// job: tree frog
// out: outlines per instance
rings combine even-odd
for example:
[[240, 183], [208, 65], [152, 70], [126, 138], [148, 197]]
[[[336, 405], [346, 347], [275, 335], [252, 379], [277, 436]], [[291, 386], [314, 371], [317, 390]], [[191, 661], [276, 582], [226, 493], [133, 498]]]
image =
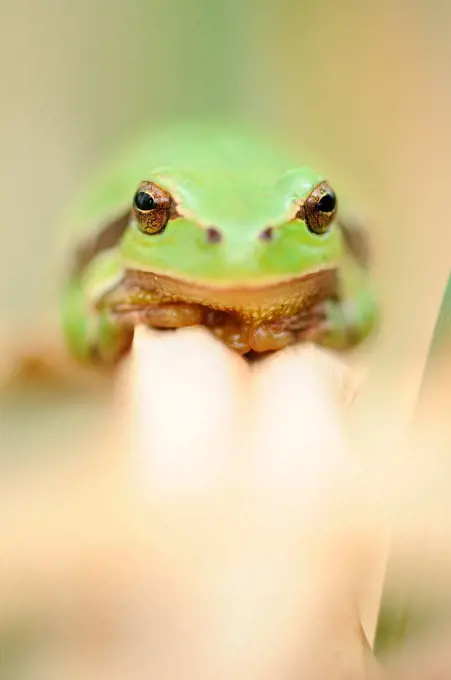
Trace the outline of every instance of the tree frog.
[[309, 341], [340, 350], [355, 346], [369, 334], [376, 318], [376, 304], [368, 280], [364, 237], [342, 214], [339, 199], [325, 175], [299, 163], [297, 156], [264, 136], [233, 126], [194, 123], [168, 125], [154, 132], [143, 134], [119, 154], [97, 177], [70, 216], [79, 238], [63, 294], [62, 325], [69, 350], [79, 360], [105, 365], [114, 365], [129, 351], [136, 325], [167, 329], [203, 325], [231, 349], [249, 357], [281, 349], [296, 342]]

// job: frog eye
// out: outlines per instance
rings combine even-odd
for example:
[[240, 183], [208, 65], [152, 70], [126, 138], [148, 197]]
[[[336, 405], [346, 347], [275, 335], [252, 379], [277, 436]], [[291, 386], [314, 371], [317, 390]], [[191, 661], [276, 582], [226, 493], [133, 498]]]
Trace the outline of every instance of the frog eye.
[[324, 234], [328, 229], [335, 216], [337, 207], [337, 199], [335, 193], [327, 182], [322, 182], [314, 189], [300, 207], [298, 212], [297, 217], [305, 221], [310, 231], [316, 234]]
[[133, 208], [140, 230], [147, 234], [156, 234], [163, 231], [171, 215], [172, 200], [170, 196], [166, 191], [155, 184], [150, 182], [143, 182], [138, 189], [134, 197]]

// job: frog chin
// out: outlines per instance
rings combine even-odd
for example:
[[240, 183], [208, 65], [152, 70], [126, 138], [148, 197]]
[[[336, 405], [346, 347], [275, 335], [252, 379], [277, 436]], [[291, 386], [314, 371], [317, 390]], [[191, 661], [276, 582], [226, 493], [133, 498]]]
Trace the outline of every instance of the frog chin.
[[219, 311], [232, 312], [252, 322], [269, 320], [282, 315], [291, 316], [300, 310], [312, 307], [331, 297], [336, 297], [338, 290], [338, 282], [337, 267], [329, 266], [303, 273], [302, 275], [269, 280], [268, 279], [236, 282], [232, 284], [211, 282], [191, 281], [170, 276], [135, 270], [128, 270], [125, 275], [125, 282], [127, 287], [149, 291], [164, 302], [193, 304]]

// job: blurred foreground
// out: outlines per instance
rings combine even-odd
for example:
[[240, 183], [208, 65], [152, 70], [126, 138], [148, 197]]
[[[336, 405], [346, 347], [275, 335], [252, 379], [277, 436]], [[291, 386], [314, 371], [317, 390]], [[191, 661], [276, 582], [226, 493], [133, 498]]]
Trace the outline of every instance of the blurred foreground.
[[[332, 355], [309, 346], [292, 348], [252, 368], [200, 329], [189, 329], [174, 333], [138, 332], [133, 357], [124, 365], [101, 417], [87, 430], [67, 429], [65, 444], [25, 464], [3, 457], [1, 478], [3, 547], [0, 557], [0, 617], [3, 677], [60, 679], [85, 678], [206, 677], [271, 678], [292, 675], [314, 679], [391, 677], [429, 679], [429, 670], [421, 671], [421, 639], [442, 643], [433, 660], [442, 662], [447, 646], [433, 633], [447, 624], [451, 550], [448, 463], [436, 426], [426, 416], [417, 442], [404, 441], [404, 448], [378, 460], [353, 445], [352, 418], [363, 374]], [[408, 633], [393, 647], [396, 657], [379, 670], [371, 652], [387, 566], [392, 614], [400, 618], [407, 598], [411, 623], [423, 607], [425, 614], [413, 636]], [[416, 641], [415, 677], [406, 671], [413, 657], [399, 658], [400, 642], [407, 646]]]

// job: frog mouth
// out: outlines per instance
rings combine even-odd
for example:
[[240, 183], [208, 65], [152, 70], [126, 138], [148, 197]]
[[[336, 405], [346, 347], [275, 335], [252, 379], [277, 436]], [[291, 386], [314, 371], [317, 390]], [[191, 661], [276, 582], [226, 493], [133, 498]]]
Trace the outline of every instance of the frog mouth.
[[278, 288], [293, 285], [310, 280], [320, 281], [325, 276], [329, 276], [331, 272], [337, 272], [339, 266], [335, 262], [317, 266], [300, 274], [285, 274], [238, 279], [234, 280], [228, 279], [191, 278], [187, 276], [182, 277], [171, 273], [164, 273], [157, 270], [129, 267], [125, 266], [124, 280], [132, 284], [140, 286], [144, 289], [152, 290], [161, 287], [166, 289], [175, 287], [181, 290], [192, 290], [196, 289], [208, 291], [267, 291]]

